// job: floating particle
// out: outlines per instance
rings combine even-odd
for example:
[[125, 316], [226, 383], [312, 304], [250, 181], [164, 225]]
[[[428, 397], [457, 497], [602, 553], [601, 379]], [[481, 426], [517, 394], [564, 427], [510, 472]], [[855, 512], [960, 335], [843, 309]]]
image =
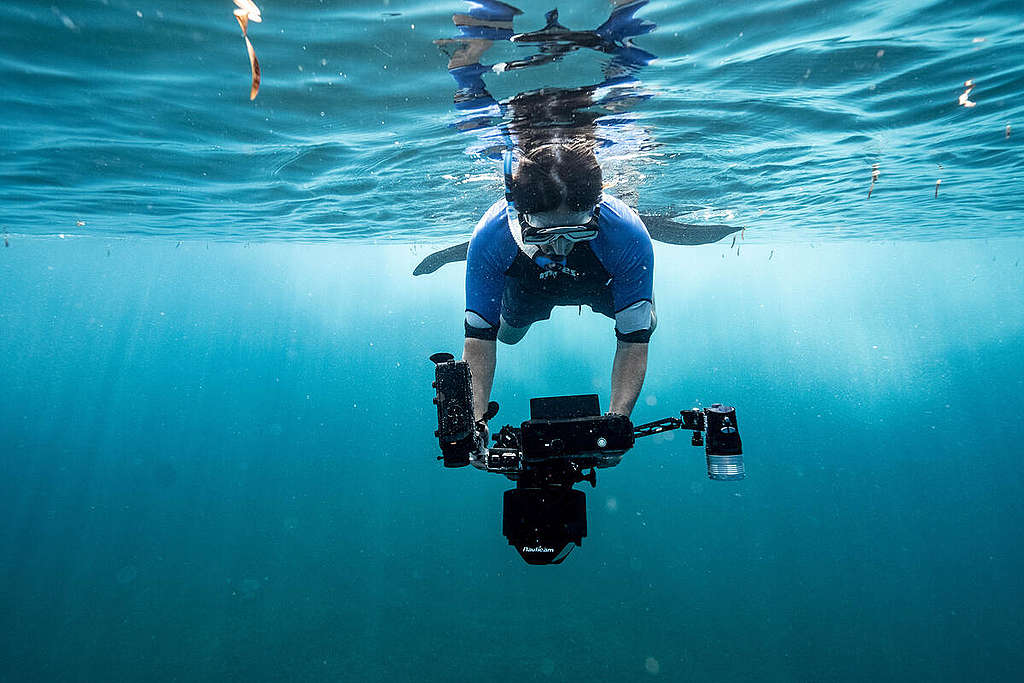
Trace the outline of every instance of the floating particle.
[[884, 56], [885, 52], [885, 50], [883, 49], [879, 49], [876, 53], [876, 58], [880, 59]]
[[82, 220], [76, 220], [76, 226], [78, 227], [82, 227], [86, 226], [86, 222]]
[[259, 90], [261, 78], [260, 67], [252, 45], [247, 35], [247, 25], [250, 20], [257, 23], [262, 22], [261, 13], [258, 7], [250, 0], [233, 0], [238, 9], [234, 10], [234, 14], [242, 30], [250, 62], [252, 77], [252, 82], [250, 94], [250, 100], [254, 100]]
[[734, 247], [735, 247], [736, 241], [736, 236], [734, 235], [731, 242], [730, 249]]
[[772, 258], [774, 254], [774, 250], [771, 250], [768, 261], [772, 260]]
[[736, 251], [736, 255], [739, 256], [740, 252], [741, 246], [737, 246]]
[[659, 674], [660, 670], [660, 665], [657, 659], [653, 657], [646, 657], [644, 665], [645, 669], [649, 674], [654, 675]]
[[868, 194], [868, 198], [870, 198], [873, 190], [873, 188], [878, 179], [879, 175], [879, 164], [874, 162], [872, 169], [872, 176]]
[[940, 179], [936, 180], [935, 189], [934, 197], [937, 198], [940, 184], [941, 184], [942, 180]]
[[740, 235], [741, 240], [745, 240], [745, 228], [742, 228], [741, 231], [741, 237]]
[[4, 240], [4, 244], [5, 248], [9, 247], [9, 241], [7, 237], [5, 236]]
[[126, 565], [116, 572], [116, 579], [119, 584], [124, 585], [132, 583], [138, 577], [138, 569], [133, 565]]
[[63, 25], [69, 30], [78, 33], [80, 32], [80, 28], [74, 23], [70, 17], [65, 14], [56, 6], [52, 6], [51, 9], [54, 15], [58, 17]]
[[976, 37], [972, 39], [972, 43], [976, 44], [979, 43], [985, 42], [986, 38], [984, 37]]
[[968, 80], [964, 82], [965, 92], [960, 95], [958, 99], [958, 105], [968, 107], [973, 107], [977, 104], [969, 99], [970, 94], [974, 87], [974, 80]]
[[1005, 137], [1007, 140], [1010, 136], [1011, 130], [1011, 126], [1007, 125], [1005, 129]]

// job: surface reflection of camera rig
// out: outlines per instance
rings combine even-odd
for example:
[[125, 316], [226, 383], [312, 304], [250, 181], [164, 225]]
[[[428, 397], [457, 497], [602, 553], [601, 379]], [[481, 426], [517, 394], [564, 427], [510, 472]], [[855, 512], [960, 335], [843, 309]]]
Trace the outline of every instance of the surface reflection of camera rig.
[[[596, 469], [615, 466], [638, 438], [677, 429], [692, 430], [691, 445], [705, 447], [708, 477], [717, 480], [740, 480], [745, 476], [741, 445], [734, 408], [720, 404], [681, 411], [679, 418], [671, 417], [636, 426], [626, 416], [614, 414], [601, 415], [597, 394], [531, 399], [531, 417], [517, 428], [507, 424], [493, 437], [493, 445], [487, 449], [486, 432], [474, 419], [472, 381], [468, 362], [455, 360], [450, 353], [437, 353], [430, 358], [435, 364], [435, 402], [438, 410], [438, 438], [445, 467], [471, 466], [503, 475], [516, 482], [516, 488], [504, 492], [503, 534], [529, 564], [559, 564], [587, 534], [585, 493], [572, 487], [583, 480], [596, 487]], [[491, 402], [485, 415], [487, 421], [497, 413], [498, 404]]]

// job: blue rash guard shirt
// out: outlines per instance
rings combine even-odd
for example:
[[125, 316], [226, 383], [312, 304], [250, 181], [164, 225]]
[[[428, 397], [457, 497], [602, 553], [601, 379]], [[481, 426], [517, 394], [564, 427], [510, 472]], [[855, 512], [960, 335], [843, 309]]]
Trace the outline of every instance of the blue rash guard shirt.
[[592, 241], [577, 243], [563, 260], [538, 253], [531, 258], [519, 247], [509, 228], [504, 198], [491, 206], [475, 227], [468, 249], [466, 283], [466, 337], [495, 340], [502, 320], [513, 327], [521, 327], [549, 317], [554, 305], [589, 305], [594, 311], [615, 319], [616, 338], [626, 342], [647, 343], [656, 324], [653, 303], [653, 250], [650, 237], [639, 216], [621, 200], [604, 193], [600, 207], [598, 235]]

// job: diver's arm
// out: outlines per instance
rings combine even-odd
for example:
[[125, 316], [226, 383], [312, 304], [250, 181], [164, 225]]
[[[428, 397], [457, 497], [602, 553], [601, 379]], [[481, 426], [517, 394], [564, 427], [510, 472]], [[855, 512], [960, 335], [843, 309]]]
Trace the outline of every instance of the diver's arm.
[[474, 400], [474, 419], [479, 420], [483, 418], [489, 402], [496, 362], [496, 341], [467, 337], [464, 344], [463, 360], [469, 363], [472, 376], [472, 385]]
[[647, 365], [648, 343], [633, 343], [618, 341], [613, 366], [611, 384], [611, 398], [609, 412], [630, 416], [643, 384]]

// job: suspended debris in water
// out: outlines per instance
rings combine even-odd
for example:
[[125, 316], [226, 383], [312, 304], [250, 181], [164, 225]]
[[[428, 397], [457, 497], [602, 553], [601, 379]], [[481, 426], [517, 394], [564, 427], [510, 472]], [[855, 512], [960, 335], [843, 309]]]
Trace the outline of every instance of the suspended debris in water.
[[736, 241], [736, 236], [734, 235], [731, 242], [730, 249], [734, 247], [735, 247]]
[[937, 198], [940, 185], [942, 181], [943, 180], [939, 179], [936, 181], [935, 188], [935, 192], [934, 197]]
[[51, 6], [51, 10], [53, 13], [67, 29], [77, 33], [81, 32], [80, 28], [74, 23], [70, 17], [65, 14], [56, 6]]
[[958, 105], [969, 107], [977, 106], [975, 102], [969, 100], [970, 94], [974, 87], [974, 80], [967, 80], [964, 84], [965, 92], [960, 95], [958, 99]]
[[82, 227], [86, 226], [86, 222], [82, 220], [76, 220], [76, 226], [78, 227]]
[[182, 244], [181, 240], [180, 242], [179, 240], [176, 245], [176, 248], [180, 248]]
[[234, 10], [234, 14], [242, 30], [250, 63], [252, 76], [252, 82], [250, 94], [250, 100], [254, 100], [258, 93], [261, 80], [260, 67], [252, 45], [247, 35], [247, 25], [250, 20], [257, 23], [262, 22], [260, 9], [250, 0], [233, 0], [238, 9]]
[[872, 169], [872, 173], [871, 184], [869, 188], [868, 198], [870, 198], [873, 190], [873, 188], [878, 179], [879, 175], [879, 163], [874, 163]]
[[771, 261], [774, 254], [774, 250], [771, 250], [768, 261]]
[[737, 246], [736, 251], [736, 255], [739, 256], [740, 252], [741, 246]]
[[745, 240], [745, 227], [741, 229], [741, 236], [740, 234], [741, 241], [744, 240]]
[[1005, 129], [1005, 137], [1007, 140], [1010, 136], [1011, 130], [1011, 126], [1008, 124]]
[[11, 245], [9, 245], [9, 241], [6, 235], [5, 234], [4, 240], [4, 244], [5, 248], [7, 248]]

